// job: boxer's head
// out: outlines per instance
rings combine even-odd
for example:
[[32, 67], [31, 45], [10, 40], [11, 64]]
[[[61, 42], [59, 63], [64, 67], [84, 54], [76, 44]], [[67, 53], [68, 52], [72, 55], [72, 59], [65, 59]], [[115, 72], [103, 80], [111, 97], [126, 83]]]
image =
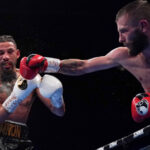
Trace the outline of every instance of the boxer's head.
[[0, 75], [2, 80], [4, 79], [11, 78], [11, 74], [13, 77], [16, 69], [17, 58], [18, 59], [20, 55], [20, 51], [17, 48], [16, 42], [15, 41], [12, 36], [6, 35], [2, 35], [4, 36], [0, 36]]
[[125, 44], [123, 45], [129, 48], [129, 53], [131, 56], [135, 56], [141, 52], [145, 49], [149, 47], [150, 47], [150, 12], [149, 14], [150, 7], [150, 3], [149, 3], [145, 0], [136, 0], [138, 1], [134, 1], [128, 4], [119, 10], [116, 16], [116, 21], [119, 34], [119, 42]]

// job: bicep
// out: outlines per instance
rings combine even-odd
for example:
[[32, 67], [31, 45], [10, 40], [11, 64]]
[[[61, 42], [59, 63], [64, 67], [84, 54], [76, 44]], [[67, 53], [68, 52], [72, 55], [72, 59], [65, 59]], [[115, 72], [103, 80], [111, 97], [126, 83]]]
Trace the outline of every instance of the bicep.
[[114, 67], [119, 66], [119, 62], [118, 64], [110, 55], [106, 55], [104, 56], [97, 57], [87, 60], [86, 62], [86, 66], [84, 66], [88, 69], [86, 69], [88, 73], [91, 72], [102, 70], [108, 69]]
[[86, 59], [85, 68], [86, 72], [92, 72], [100, 70], [103, 70], [115, 67], [120, 66], [124, 60], [129, 57], [128, 54], [128, 49], [125, 47], [119, 47], [117, 48], [116, 48], [112, 50], [107, 54], [105, 56], [101, 56], [97, 57], [87, 60]]

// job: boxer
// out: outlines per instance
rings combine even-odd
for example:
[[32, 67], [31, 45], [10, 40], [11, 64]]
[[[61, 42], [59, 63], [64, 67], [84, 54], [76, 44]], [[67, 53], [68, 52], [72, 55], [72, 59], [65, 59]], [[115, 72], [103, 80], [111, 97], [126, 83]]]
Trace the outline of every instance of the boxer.
[[0, 144], [0, 149], [8, 149], [13, 150], [17, 149], [24, 150], [33, 150], [33, 145], [31, 141], [28, 136], [29, 131], [27, 125], [26, 126], [27, 120], [33, 103], [37, 97], [40, 97], [36, 100], [39, 100], [54, 114], [60, 117], [64, 115], [65, 111], [65, 104], [63, 98], [63, 86], [60, 80], [55, 77], [51, 75], [44, 75], [42, 78], [38, 73], [30, 80], [26, 79], [21, 75], [19, 70], [16, 66], [17, 60], [20, 56], [20, 51], [17, 47], [16, 43], [12, 36], [8, 35], [2, 35], [0, 38]]
[[[22, 59], [20, 72], [24, 77], [28, 79], [32, 79], [37, 73], [42, 71], [47, 72], [58, 72], [63, 74], [75, 76], [77, 75], [81, 75], [98, 71], [109, 69], [115, 67], [119, 67], [121, 66], [130, 72], [140, 83], [145, 93], [150, 93], [150, 34], [150, 12], [149, 14], [150, 6], [150, 2], [146, 0], [138, 0], [131, 2], [126, 5], [119, 10], [116, 15], [116, 20], [115, 20], [119, 37], [119, 42], [123, 44], [123, 45], [112, 49], [112, 50], [103, 56], [99, 56], [92, 58], [84, 60], [80, 59], [70, 59], [62, 60], [51, 58], [43, 57], [34, 54], [27, 58], [23, 58], [25, 62], [24, 63]], [[145, 119], [149, 118], [149, 107], [147, 110], [148, 103], [147, 105], [148, 100], [146, 96], [146, 100], [142, 100], [139, 102], [137, 102], [138, 97], [134, 99], [132, 103], [132, 113], [133, 119], [139, 122]], [[34, 75], [31, 78], [30, 74]]]

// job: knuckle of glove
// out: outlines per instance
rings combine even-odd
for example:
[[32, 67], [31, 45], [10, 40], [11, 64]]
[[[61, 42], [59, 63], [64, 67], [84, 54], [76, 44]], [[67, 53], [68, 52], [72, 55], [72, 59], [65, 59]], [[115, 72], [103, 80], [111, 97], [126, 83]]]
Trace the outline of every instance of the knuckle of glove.
[[44, 65], [45, 58], [43, 56], [36, 54], [32, 54], [28, 56], [27, 61], [27, 65], [32, 68], [33, 67], [40, 67]]
[[150, 96], [147, 96], [149, 95], [145, 93], [142, 93], [138, 94], [133, 98], [132, 103], [131, 109], [132, 117], [134, 121], [139, 123], [140, 122], [144, 121], [145, 119], [150, 117], [150, 110], [149, 108]]
[[48, 63], [45, 57], [42, 56], [37, 54], [32, 54], [30, 55], [29, 55], [26, 61], [27, 66], [31, 68], [32, 69], [38, 69], [38, 72], [44, 72], [46, 69], [48, 65]]
[[32, 69], [34, 68], [31, 69], [31, 68], [27, 66], [26, 61], [27, 61], [27, 57], [25, 57], [21, 59], [20, 64], [20, 72], [21, 76], [25, 78], [25, 79], [29, 79], [30, 80], [34, 78], [37, 74], [38, 73], [38, 69], [36, 68]]

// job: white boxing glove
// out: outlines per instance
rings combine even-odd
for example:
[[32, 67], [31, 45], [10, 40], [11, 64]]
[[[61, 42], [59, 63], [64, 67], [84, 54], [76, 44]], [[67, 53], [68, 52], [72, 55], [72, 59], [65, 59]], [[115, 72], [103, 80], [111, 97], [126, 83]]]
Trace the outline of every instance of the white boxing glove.
[[17, 80], [14, 86], [13, 90], [8, 98], [3, 102], [2, 106], [10, 113], [14, 112], [14, 111], [20, 103], [21, 102], [37, 87], [39, 86], [41, 80], [41, 76], [38, 74], [35, 78], [31, 80], [27, 80], [25, 79], [20, 75]]
[[39, 86], [39, 91], [42, 96], [46, 98], [49, 98], [50, 99], [52, 104], [54, 107], [59, 108], [63, 105], [63, 95], [62, 97], [63, 92], [63, 88], [62, 84], [56, 77], [49, 75], [44, 75]]

